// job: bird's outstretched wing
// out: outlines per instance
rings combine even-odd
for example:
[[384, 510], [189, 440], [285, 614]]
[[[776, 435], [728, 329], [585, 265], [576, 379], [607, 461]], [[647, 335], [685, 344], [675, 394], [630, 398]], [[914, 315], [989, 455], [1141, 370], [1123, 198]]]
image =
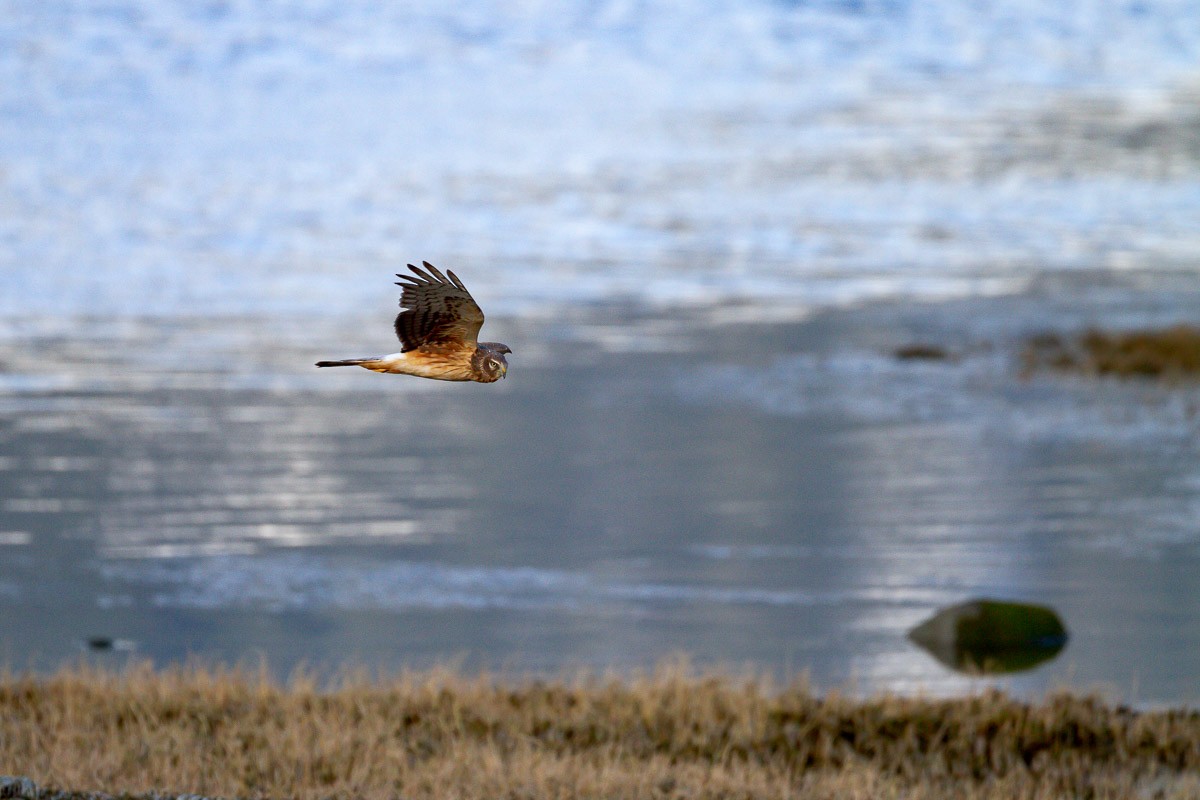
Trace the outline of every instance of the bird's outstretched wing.
[[395, 331], [402, 345], [402, 353], [426, 346], [476, 346], [478, 333], [484, 321], [484, 315], [459, 278], [451, 271], [444, 274], [426, 260], [422, 268], [409, 264], [412, 275], [396, 274], [403, 282], [396, 282], [403, 289], [400, 301], [403, 311], [395, 318]]

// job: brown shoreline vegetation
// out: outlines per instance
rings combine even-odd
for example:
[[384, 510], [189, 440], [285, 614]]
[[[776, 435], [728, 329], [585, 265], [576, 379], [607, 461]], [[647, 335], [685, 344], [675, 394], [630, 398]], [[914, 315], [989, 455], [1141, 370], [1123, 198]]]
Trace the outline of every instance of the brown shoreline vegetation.
[[264, 669], [177, 667], [161, 670], [142, 664], [117, 673], [80, 665], [47, 676], [0, 675], [0, 774], [25, 776], [38, 784], [8, 782], [0, 796], [83, 798], [96, 789], [116, 796], [165, 797], [184, 792], [207, 796], [281, 798], [590, 798], [860, 798], [864, 800], [958, 798], [1194, 798], [1200, 796], [1200, 710], [1136, 710], [1065, 692], [1029, 704], [991, 690], [960, 699], [909, 698], [885, 695], [856, 699], [838, 692], [817, 693], [802, 682], [778, 686], [763, 678], [699, 673], [675, 661], [641, 676], [603, 677], [583, 673], [558, 679], [503, 680], [441, 668], [380, 678], [352, 674], [323, 687], [301, 673], [281, 685]]
[[1104, 377], [1156, 379], [1171, 381], [1194, 380], [1200, 376], [1200, 327], [1181, 324], [1165, 328], [1122, 331], [1088, 330], [1072, 337], [1051, 333], [1035, 335], [1026, 340], [1021, 356], [1022, 372], [1027, 375], [1042, 370]]

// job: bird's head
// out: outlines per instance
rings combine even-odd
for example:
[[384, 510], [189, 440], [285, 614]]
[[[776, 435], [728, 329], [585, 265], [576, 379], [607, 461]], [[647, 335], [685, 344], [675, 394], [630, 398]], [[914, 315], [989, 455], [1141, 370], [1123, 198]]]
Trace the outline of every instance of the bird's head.
[[486, 342], [479, 344], [474, 357], [476, 369], [484, 378], [486, 382], [493, 382], [505, 377], [508, 367], [504, 354], [513, 352], [505, 344]]

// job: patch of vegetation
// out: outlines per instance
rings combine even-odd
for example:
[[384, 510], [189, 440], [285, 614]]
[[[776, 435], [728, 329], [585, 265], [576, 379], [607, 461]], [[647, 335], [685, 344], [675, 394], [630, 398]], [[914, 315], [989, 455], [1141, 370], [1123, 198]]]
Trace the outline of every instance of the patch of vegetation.
[[1111, 376], [1121, 378], [1148, 378], [1172, 380], [1194, 380], [1200, 377], [1200, 326], [1179, 325], [1162, 329], [1147, 329], [1119, 332], [1092, 329], [1072, 338], [1051, 333], [1034, 336], [1026, 342], [1022, 355], [1023, 370], [1027, 373], [1045, 369], [1096, 376]]
[[439, 670], [379, 680], [357, 675], [324, 690], [302, 675], [281, 686], [262, 672], [181, 668], [159, 671], [144, 666], [117, 674], [81, 667], [46, 677], [8, 675], [0, 679], [0, 771], [31, 777], [47, 796], [63, 787], [141, 796], [168, 790], [229, 797], [498, 798], [816, 798], [908, 800], [1149, 796], [1173, 798], [1200, 797], [1200, 711], [1184, 710], [1135, 711], [1090, 697], [1056, 694], [1036, 703], [1021, 702], [994, 691], [952, 701], [881, 696], [864, 699], [814, 692], [802, 683], [779, 687], [763, 679], [697, 674], [681, 666], [664, 666], [651, 674], [620, 679], [581, 675], [555, 680], [506, 681]]

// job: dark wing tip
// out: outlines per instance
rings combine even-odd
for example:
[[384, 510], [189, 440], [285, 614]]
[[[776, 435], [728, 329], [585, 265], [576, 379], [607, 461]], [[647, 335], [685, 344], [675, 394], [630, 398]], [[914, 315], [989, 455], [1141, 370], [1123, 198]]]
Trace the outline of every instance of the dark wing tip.
[[[445, 274], [428, 261], [423, 261], [423, 268], [410, 263], [406, 266], [412, 271], [412, 275], [400, 273], [396, 273], [395, 277], [409, 281], [414, 285], [419, 286], [430, 283], [437, 283], [448, 284], [465, 292], [467, 291], [465, 285], [452, 270], [447, 270]], [[404, 285], [399, 282], [395, 285]]]
[[431, 273], [438, 282], [445, 284], [450, 283], [439, 269], [426, 261], [422, 263], [426, 269]]
[[434, 282], [434, 279], [427, 273], [419, 267], [409, 264], [409, 267], [415, 275], [427, 282]]

